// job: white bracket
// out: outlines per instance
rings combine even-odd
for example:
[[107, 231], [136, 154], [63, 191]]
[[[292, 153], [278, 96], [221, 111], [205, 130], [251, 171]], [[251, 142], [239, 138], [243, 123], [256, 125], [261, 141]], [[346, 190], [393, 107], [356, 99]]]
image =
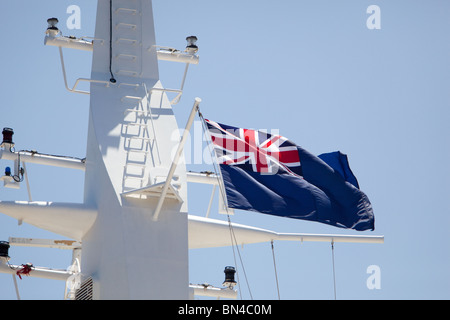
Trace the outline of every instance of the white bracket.
[[[149, 186], [129, 191], [122, 193], [123, 196], [143, 196], [141, 195], [148, 197], [161, 197], [165, 182], [160, 182]], [[182, 198], [180, 197], [175, 187], [171, 184], [170, 184], [166, 193], [165, 197], [170, 199], [174, 199], [181, 203], [182, 202], [183, 202]]]
[[76, 88], [80, 82], [85, 82], [96, 83], [105, 84], [108, 88], [110, 85], [110, 81], [81, 78], [77, 79], [72, 89], [68, 87], [66, 74], [64, 60], [61, 46], [59, 46], [59, 50], [62, 69], [64, 80], [65, 86], [68, 91], [75, 93], [88, 94], [89, 96], [90, 92], [79, 90], [76, 89]]

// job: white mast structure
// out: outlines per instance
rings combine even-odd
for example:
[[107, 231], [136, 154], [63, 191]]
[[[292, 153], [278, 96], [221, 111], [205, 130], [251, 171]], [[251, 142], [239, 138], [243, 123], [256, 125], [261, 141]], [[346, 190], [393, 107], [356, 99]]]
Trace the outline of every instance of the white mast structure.
[[[228, 222], [188, 214], [188, 182], [212, 184], [216, 188], [220, 180], [214, 175], [188, 173], [183, 161], [178, 161], [183, 155], [183, 145], [201, 100], [195, 99], [185, 130], [178, 143], [173, 141], [173, 134], [180, 131], [171, 106], [180, 100], [188, 66], [199, 62], [194, 37], [188, 37], [188, 46], [184, 52], [156, 46], [151, 0], [98, 0], [95, 36], [92, 41], [61, 36], [56, 26], [57, 18], [50, 19], [44, 44], [59, 47], [66, 89], [72, 92], [90, 95], [90, 109], [86, 158], [82, 160], [24, 152], [14, 152], [12, 139], [4, 139], [0, 153], [0, 159], [15, 161], [14, 173], [2, 177], [5, 186], [16, 188], [21, 184], [12, 177], [26, 176], [26, 171], [21, 171], [20, 164], [28, 162], [85, 170], [84, 204], [66, 203], [0, 201], [0, 212], [30, 224], [73, 239], [69, 241], [11, 238], [0, 249], [0, 272], [11, 273], [14, 279], [20, 266], [9, 265], [5, 249], [10, 245], [55, 247], [74, 250], [73, 265], [67, 270], [57, 270], [32, 266], [28, 275], [68, 281], [67, 299], [191, 299], [194, 294], [231, 298], [237, 298], [232, 281], [223, 288], [189, 286], [188, 273], [188, 249], [193, 248], [217, 247], [279, 240], [383, 243], [383, 236], [365, 236], [284, 234], [243, 225], [231, 224], [237, 243], [231, 243], [230, 226]], [[62, 48], [68, 48], [93, 51], [91, 79], [78, 79], [72, 89], [67, 85]], [[158, 59], [186, 63], [181, 89], [165, 89], [159, 80]], [[81, 91], [76, 88], [81, 81], [90, 83], [90, 92]], [[170, 102], [167, 93], [176, 93], [176, 97]]]

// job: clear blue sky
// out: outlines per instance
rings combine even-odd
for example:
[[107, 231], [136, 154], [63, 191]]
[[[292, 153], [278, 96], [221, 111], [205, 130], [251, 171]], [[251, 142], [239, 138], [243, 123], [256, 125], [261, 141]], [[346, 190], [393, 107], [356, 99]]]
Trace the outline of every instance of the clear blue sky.
[[[240, 211], [232, 217], [232, 221], [283, 232], [385, 235], [385, 244], [335, 244], [336, 287], [338, 299], [450, 299], [450, 242], [448, 235], [450, 220], [449, 192], [450, 82], [450, 3], [446, 1], [330, 1], [265, 1], [153, 0], [157, 44], [183, 49], [186, 35], [198, 36], [200, 65], [190, 67], [182, 101], [174, 107], [180, 128], [184, 126], [195, 96], [203, 98], [201, 108], [205, 117], [219, 122], [248, 128], [274, 130], [315, 154], [338, 150], [348, 154], [351, 166], [363, 190], [372, 202], [375, 214], [375, 231], [359, 233], [310, 222], [280, 218]], [[0, 127], [14, 127], [16, 149], [34, 149], [40, 152], [85, 157], [89, 103], [88, 97], [67, 92], [64, 88], [58, 50], [43, 45], [47, 17], [59, 17], [59, 26], [65, 35], [94, 36], [96, 0], [48, 0], [44, 2], [26, 1], [3, 2], [0, 18], [5, 37], [0, 53], [2, 102]], [[334, 299], [330, 243], [274, 243], [281, 299]], [[28, 168], [33, 200], [68, 202], [82, 202], [84, 173], [28, 164]], [[254, 299], [278, 299], [270, 243], [240, 247], [249, 286]], [[222, 285], [224, 266], [235, 265], [231, 248], [190, 251], [190, 282]], [[36, 249], [13, 247], [10, 251], [12, 264], [32, 263], [37, 266], [68, 268], [72, 253], [55, 249]], [[64, 283], [28, 277], [18, 281], [22, 299], [59, 299], [63, 297]], [[0, 214], [0, 240], [7, 240], [9, 236], [44, 238], [61, 237], [25, 224], [18, 226], [16, 220]], [[65, 50], [69, 86], [78, 78], [90, 76], [91, 53]], [[208, 204], [210, 187], [194, 187], [189, 196], [190, 214], [204, 215]], [[160, 76], [164, 86], [174, 88], [179, 86], [184, 68], [180, 65], [160, 62]], [[81, 8], [81, 30], [68, 30], [66, 24], [68, 6], [74, 4]], [[14, 286], [10, 275], [0, 274], [0, 299], [15, 299]], [[369, 5], [377, 5], [381, 10], [381, 29], [369, 30], [366, 25]], [[381, 271], [381, 288], [369, 290], [366, 285], [369, 265], [378, 265]], [[0, 188], [0, 200], [28, 200], [24, 184], [20, 191]], [[212, 166], [204, 163], [188, 165], [191, 171], [213, 170]], [[250, 298], [242, 272], [240, 276], [243, 298]], [[213, 210], [212, 218], [226, 219]], [[0, 169], [10, 164], [1, 160]]]

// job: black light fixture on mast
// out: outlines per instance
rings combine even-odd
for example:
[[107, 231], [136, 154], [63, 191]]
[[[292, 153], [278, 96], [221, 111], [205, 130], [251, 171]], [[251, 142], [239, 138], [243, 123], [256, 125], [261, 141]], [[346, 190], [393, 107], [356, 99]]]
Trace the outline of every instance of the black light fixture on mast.
[[10, 147], [12, 147], [14, 146], [14, 143], [12, 137], [14, 133], [13, 129], [9, 128], [3, 128], [2, 134], [3, 136], [3, 140], [1, 146], [5, 147], [7, 143]]
[[226, 266], [224, 271], [225, 275], [225, 281], [223, 282], [223, 286], [228, 287], [232, 289], [237, 283], [235, 280], [234, 276], [236, 272], [235, 268], [231, 266]]
[[196, 36], [190, 36], [186, 38], [187, 44], [186, 48], [186, 52], [193, 54], [194, 54], [198, 51], [198, 47], [196, 44], [197, 40], [198, 40]]
[[55, 26], [59, 23], [58, 19], [53, 17], [54, 18], [51, 18], [47, 19], [48, 27], [46, 32], [49, 36], [54, 37], [59, 33], [59, 29]]
[[0, 241], [0, 257], [3, 257], [9, 260], [8, 252], [10, 247], [9, 242], [5, 241]]
[[14, 133], [13, 129], [9, 128], [3, 128], [2, 135], [3, 133], [3, 143], [13, 143], [12, 138], [12, 137]]

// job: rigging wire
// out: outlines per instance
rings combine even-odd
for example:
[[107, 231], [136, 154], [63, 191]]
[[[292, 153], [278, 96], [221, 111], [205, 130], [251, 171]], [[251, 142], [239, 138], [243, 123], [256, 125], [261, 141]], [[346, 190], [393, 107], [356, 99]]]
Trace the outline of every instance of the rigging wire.
[[275, 275], [277, 288], [278, 296], [278, 300], [280, 300], [280, 295], [278, 279], [276, 264], [275, 257], [274, 249], [273, 240], [271, 240], [271, 244], [273, 260]]
[[336, 300], [336, 283], [335, 270], [334, 253], [334, 242], [332, 239], [331, 243], [332, 259], [333, 278], [334, 288], [334, 300]]
[[[227, 212], [227, 216], [233, 253], [233, 255], [236, 267], [236, 273], [238, 278], [238, 282], [240, 283], [239, 276], [236, 259], [235, 251], [235, 247], [238, 254], [239, 258], [247, 285], [247, 286], [251, 299], [253, 298], [243, 262], [238, 245], [234, 232], [231, 222], [230, 216], [228, 212], [228, 206], [224, 206]], [[224, 203], [226, 203], [225, 193], [224, 186], [220, 182], [218, 170], [215, 163], [214, 159], [213, 150], [211, 150], [210, 142], [208, 144], [208, 148], [211, 154], [214, 171], [216, 175], [219, 187], [219, 192], [223, 199]], [[205, 126], [205, 120], [199, 108], [198, 113], [201, 120], [202, 128], [205, 135], [209, 136], [207, 128]], [[240, 295], [242, 300], [242, 294], [241, 287], [239, 284]]]
[[[239, 250], [238, 245], [231, 222], [229, 214], [227, 213], [228, 222], [230, 231], [230, 235], [233, 245], [233, 239], [234, 241], [237, 251], [244, 275], [251, 300], [253, 300], [253, 298], [248, 279], [243, 262], [242, 257]], [[241, 293], [241, 297], [242, 299], [242, 295]]]
[[[234, 245], [232, 240], [231, 239], [232, 243], [232, 248], [234, 263], [236, 267], [236, 273], [239, 285], [240, 286], [238, 286], [241, 299], [241, 300], [243, 299], [241, 286], [240, 283], [240, 279], [239, 274], [240, 274], [238, 270], [236, 259], [236, 257]], [[231, 230], [230, 233], [231, 235]]]

